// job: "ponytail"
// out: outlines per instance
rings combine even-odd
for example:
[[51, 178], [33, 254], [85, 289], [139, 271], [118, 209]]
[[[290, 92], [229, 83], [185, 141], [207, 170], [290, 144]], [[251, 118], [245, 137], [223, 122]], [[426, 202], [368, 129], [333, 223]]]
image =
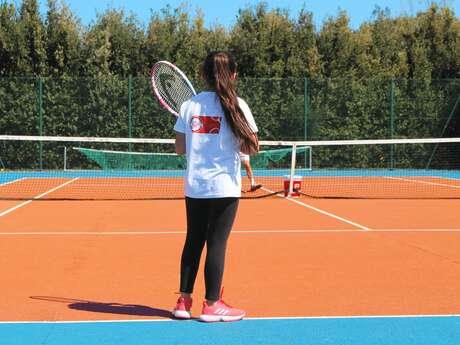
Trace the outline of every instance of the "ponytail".
[[232, 57], [227, 52], [212, 52], [207, 57], [203, 65], [202, 74], [208, 85], [214, 89], [218, 96], [222, 106], [227, 122], [240, 145], [240, 151], [246, 154], [254, 154], [258, 152], [258, 140], [256, 135], [251, 128], [245, 116], [238, 103], [238, 99], [234, 85], [234, 80], [233, 76], [236, 72], [236, 64]]

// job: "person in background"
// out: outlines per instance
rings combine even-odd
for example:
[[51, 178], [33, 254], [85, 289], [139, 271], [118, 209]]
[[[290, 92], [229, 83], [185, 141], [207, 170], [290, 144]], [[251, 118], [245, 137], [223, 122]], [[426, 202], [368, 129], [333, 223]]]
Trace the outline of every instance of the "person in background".
[[250, 162], [250, 156], [246, 154], [242, 153], [240, 153], [240, 160], [246, 171], [247, 177], [249, 179], [250, 185], [250, 189], [244, 192], [254, 192], [262, 187], [262, 185], [256, 183], [254, 177]]

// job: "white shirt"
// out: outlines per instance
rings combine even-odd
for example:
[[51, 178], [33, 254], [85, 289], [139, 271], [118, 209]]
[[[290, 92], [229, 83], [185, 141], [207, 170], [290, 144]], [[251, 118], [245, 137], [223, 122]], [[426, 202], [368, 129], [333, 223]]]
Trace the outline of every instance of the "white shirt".
[[[239, 152], [240, 148], [238, 143], [225, 118], [224, 112], [216, 92], [202, 92], [182, 104], [179, 116], [174, 127], [175, 132], [185, 133], [187, 166], [185, 178], [185, 196], [193, 198], [208, 198], [241, 197], [241, 168]], [[254, 133], [258, 130], [251, 112], [245, 101], [238, 98], [239, 105]]]

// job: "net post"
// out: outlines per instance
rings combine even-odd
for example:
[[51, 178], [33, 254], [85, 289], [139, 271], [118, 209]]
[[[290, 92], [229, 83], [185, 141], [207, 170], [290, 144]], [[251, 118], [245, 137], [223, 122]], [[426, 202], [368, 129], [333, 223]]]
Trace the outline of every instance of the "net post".
[[63, 163], [64, 167], [63, 166], [65, 172], [67, 169], [67, 149], [65, 145], [64, 148], [64, 165]]
[[[308, 82], [308, 78], [305, 77], [304, 80], [304, 141], [307, 141], [308, 131], [308, 117], [309, 109], [308, 90], [308, 86], [309, 88]], [[307, 160], [307, 154], [305, 151], [304, 163], [306, 164]]]
[[296, 161], [296, 154], [297, 144], [295, 143], [293, 143], [292, 147], [291, 164], [290, 171], [289, 186], [288, 197], [291, 197], [293, 190], [293, 184], [295, 171]]
[[[132, 132], [132, 75], [129, 75], [128, 80], [128, 134], [129, 138], [132, 138], [133, 133]], [[132, 143], [130, 143], [128, 144], [129, 148], [130, 153], [132, 150]]]
[[[43, 81], [41, 76], [38, 76], [37, 83], [37, 104], [38, 120], [39, 122], [38, 126], [39, 136], [43, 136]], [[43, 143], [41, 140], [39, 143], [39, 166], [40, 170], [43, 170]]]

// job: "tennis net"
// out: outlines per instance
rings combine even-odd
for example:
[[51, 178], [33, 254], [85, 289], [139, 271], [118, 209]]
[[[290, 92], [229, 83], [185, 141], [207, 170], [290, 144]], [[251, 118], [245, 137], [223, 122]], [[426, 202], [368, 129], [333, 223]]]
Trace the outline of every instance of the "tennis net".
[[[412, 198], [460, 198], [460, 138], [443, 139], [411, 139], [340, 141], [261, 141], [261, 154], [250, 158], [256, 182], [262, 184], [262, 188], [255, 192], [249, 192], [250, 187], [246, 172], [242, 168], [243, 198], [256, 198], [285, 195], [315, 198], [387, 198], [391, 199]], [[179, 199], [184, 197], [183, 178], [186, 167], [185, 158], [174, 154], [174, 139], [87, 138], [83, 137], [39, 137], [2, 135], [0, 139], [0, 199], [25, 200], [116, 200]]]

